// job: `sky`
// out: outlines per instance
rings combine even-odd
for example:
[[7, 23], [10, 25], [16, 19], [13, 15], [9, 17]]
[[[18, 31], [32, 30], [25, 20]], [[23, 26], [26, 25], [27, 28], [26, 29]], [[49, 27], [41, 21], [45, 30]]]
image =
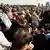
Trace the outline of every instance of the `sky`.
[[50, 0], [0, 0], [0, 3], [8, 4], [6, 3], [11, 4], [18, 4], [23, 5], [27, 4], [28, 5], [37, 5], [38, 3], [39, 2], [44, 5], [45, 5], [46, 1], [50, 1]]

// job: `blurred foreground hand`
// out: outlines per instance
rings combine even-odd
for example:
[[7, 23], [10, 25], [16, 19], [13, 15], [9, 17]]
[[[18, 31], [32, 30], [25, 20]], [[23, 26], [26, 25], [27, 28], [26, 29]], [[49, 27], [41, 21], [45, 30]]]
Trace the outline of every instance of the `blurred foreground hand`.
[[29, 45], [27, 44], [24, 46], [23, 46], [21, 50], [32, 50], [34, 47], [34, 45], [30, 43]]

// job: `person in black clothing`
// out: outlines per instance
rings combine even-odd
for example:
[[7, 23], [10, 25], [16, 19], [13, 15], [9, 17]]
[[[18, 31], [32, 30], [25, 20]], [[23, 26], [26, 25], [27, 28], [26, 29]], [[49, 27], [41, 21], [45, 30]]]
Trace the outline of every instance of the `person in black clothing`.
[[39, 33], [36, 29], [36, 34], [37, 35], [33, 36], [33, 41], [32, 42], [34, 45], [34, 49], [32, 50], [42, 50], [46, 49], [46, 38], [44, 34], [42, 34], [40, 30], [41, 30], [40, 27], [38, 27]]

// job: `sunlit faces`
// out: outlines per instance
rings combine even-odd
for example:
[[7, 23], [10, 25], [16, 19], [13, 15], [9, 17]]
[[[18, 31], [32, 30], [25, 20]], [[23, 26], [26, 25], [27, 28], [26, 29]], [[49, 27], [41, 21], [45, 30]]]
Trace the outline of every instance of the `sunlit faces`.
[[24, 18], [25, 18], [25, 14], [20, 15]]
[[21, 13], [26, 14], [24, 10], [21, 11], [23, 12]]

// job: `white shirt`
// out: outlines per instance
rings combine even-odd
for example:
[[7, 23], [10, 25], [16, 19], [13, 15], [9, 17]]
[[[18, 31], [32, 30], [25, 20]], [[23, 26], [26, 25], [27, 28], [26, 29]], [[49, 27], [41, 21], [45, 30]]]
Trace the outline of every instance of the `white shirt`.
[[7, 40], [2, 31], [0, 31], [0, 44], [4, 46], [8, 46], [6, 47], [11, 46], [10, 42]]

